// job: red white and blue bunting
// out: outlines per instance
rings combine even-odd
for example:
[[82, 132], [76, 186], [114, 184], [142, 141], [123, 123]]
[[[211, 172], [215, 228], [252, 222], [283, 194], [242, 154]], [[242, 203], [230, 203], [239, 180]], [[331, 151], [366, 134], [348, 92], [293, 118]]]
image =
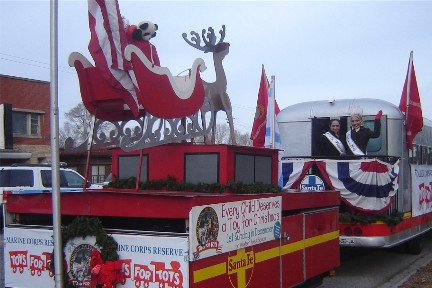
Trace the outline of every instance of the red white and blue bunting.
[[377, 212], [384, 211], [389, 207], [398, 188], [399, 165], [399, 161], [392, 165], [376, 159], [344, 160], [327, 160], [283, 160], [284, 189], [296, 189], [303, 178], [312, 165], [316, 165], [322, 175], [323, 179], [331, 189], [339, 190], [343, 201], [355, 208], [364, 211]]

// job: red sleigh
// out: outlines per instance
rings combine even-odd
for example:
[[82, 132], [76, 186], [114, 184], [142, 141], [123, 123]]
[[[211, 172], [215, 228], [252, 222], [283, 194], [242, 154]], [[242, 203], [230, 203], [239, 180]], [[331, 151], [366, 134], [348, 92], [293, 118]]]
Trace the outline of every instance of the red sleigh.
[[[77, 52], [72, 52], [69, 57], [69, 65], [75, 67], [78, 75], [82, 100], [84, 105], [88, 111], [99, 119], [107, 121], [126, 121], [136, 118], [130, 109], [129, 110], [125, 99], [131, 98], [126, 92], [112, 87], [103, 77], [97, 68], [92, 65], [83, 55]], [[141, 117], [146, 113], [141, 109], [139, 113]]]
[[[203, 104], [205, 94], [200, 74], [205, 68], [203, 59], [196, 59], [192, 66], [190, 75], [185, 77], [173, 77], [168, 68], [155, 66], [146, 57], [135, 45], [128, 45], [125, 51], [125, 57], [132, 62], [134, 73], [136, 79], [132, 79], [139, 89], [138, 102], [144, 107], [139, 112], [139, 116], [144, 116], [146, 111], [156, 117], [168, 119], [185, 117], [196, 113]], [[97, 68], [92, 65], [84, 56], [79, 53], [75, 52], [69, 56], [69, 65], [74, 66], [77, 72], [79, 80], [82, 99], [87, 110], [98, 119], [109, 121], [124, 121], [136, 119], [132, 111], [128, 109], [127, 99], [131, 97], [124, 91], [113, 88], [103, 77]]]
[[138, 100], [147, 112], [159, 118], [181, 118], [196, 113], [203, 104], [205, 94], [203, 85], [200, 76], [200, 72], [206, 69], [204, 62], [201, 58], [195, 60], [190, 71], [190, 75], [183, 77], [178, 76], [174, 77], [168, 68], [153, 65], [150, 61], [140, 49], [134, 45], [128, 45], [124, 53], [126, 60], [131, 61], [136, 78], [136, 80], [141, 96]]

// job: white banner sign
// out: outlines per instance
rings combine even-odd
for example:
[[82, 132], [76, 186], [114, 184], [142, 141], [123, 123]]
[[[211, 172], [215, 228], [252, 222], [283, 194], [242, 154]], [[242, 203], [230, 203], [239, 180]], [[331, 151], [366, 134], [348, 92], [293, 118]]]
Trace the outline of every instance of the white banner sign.
[[432, 166], [420, 165], [411, 165], [412, 185], [412, 215], [417, 216], [432, 212]]
[[202, 206], [193, 207], [190, 213], [190, 257], [191, 261], [213, 256], [217, 254], [224, 253], [251, 246], [280, 238], [281, 228], [281, 214], [282, 198], [278, 196], [274, 197], [262, 198]]
[[154, 287], [189, 287], [189, 272], [188, 249], [188, 237], [165, 237], [151, 236], [129, 235], [121, 235], [117, 234], [113, 236], [118, 244], [117, 252], [120, 258], [123, 262], [123, 271], [125, 272], [126, 282], [124, 285], [117, 285], [117, 287], [137, 287], [135, 288]]
[[51, 262], [51, 254], [54, 248], [52, 234], [52, 230], [13, 228], [4, 227], [4, 257], [5, 287], [18, 287], [23, 288], [27, 287], [31, 288], [38, 287], [54, 287], [55, 284], [53, 276], [48, 269]]
[[[172, 237], [114, 234], [113, 237], [118, 244], [117, 250], [126, 278], [124, 283], [115, 287], [141, 288], [164, 287], [189, 287], [188, 237]], [[4, 228], [5, 283], [6, 287], [54, 287], [53, 275], [48, 270], [53, 250], [52, 230], [39, 229]], [[66, 257], [71, 264], [68, 270], [77, 272], [73, 279], [81, 287], [87, 287], [90, 283], [81, 279], [80, 271], [88, 271], [90, 267], [81, 267], [90, 261], [79, 261], [81, 256], [89, 256], [93, 243], [91, 236], [84, 239], [74, 239], [70, 255]]]

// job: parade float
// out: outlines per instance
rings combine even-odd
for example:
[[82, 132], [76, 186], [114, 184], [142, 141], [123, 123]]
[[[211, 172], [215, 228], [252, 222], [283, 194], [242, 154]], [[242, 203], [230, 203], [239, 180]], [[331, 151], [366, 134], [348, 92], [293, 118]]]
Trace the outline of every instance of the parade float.
[[[111, 34], [117, 31], [124, 47], [116, 58], [112, 49], [109, 59], [121, 60], [124, 70], [100, 57], [107, 47], [91, 47], [101, 42], [92, 38], [90, 46], [95, 65], [79, 53], [73, 52], [68, 60], [77, 70], [83, 103], [95, 119], [89, 143], [89, 162], [93, 147], [102, 146], [112, 149], [112, 181], [102, 189], [84, 189], [79, 192], [62, 193], [60, 198], [64, 263], [64, 287], [289, 287], [318, 281], [339, 266], [339, 193], [335, 191], [309, 192], [296, 189], [282, 190], [278, 185], [278, 150], [235, 145], [231, 106], [226, 89], [227, 80], [223, 72], [222, 60], [228, 53], [229, 44], [224, 42], [225, 26], [219, 32], [219, 42], [212, 27], [199, 34], [192, 30], [190, 40], [185, 33], [182, 38], [190, 45], [202, 51], [213, 53], [214, 65], [219, 77], [214, 83], [208, 83], [199, 78], [205, 63], [200, 59], [195, 60], [188, 76], [173, 77], [169, 69], [158, 65], [156, 50], [149, 41], [158, 27], [147, 20], [132, 28], [130, 41], [121, 28], [123, 24], [117, 7], [117, 17], [99, 19], [93, 11], [111, 9], [89, 0], [89, 20], [92, 37], [102, 37], [99, 28], [108, 33], [107, 25], [98, 25], [98, 21], [110, 21]], [[18, 194], [9, 194], [5, 210], [4, 247], [5, 287], [54, 287], [53, 254], [52, 193]], [[226, 111], [232, 134], [232, 145], [216, 145], [213, 138], [217, 111]], [[114, 132], [98, 134], [98, 124], [110, 121], [116, 127]], [[203, 137], [205, 143], [197, 144], [192, 138]]]

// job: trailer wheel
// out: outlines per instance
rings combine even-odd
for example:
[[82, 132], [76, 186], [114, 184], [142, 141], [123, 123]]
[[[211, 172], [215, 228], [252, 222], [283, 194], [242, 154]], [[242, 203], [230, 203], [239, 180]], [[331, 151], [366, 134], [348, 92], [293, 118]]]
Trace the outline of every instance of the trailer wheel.
[[421, 235], [409, 241], [406, 244], [407, 252], [411, 254], [418, 255], [422, 252], [425, 242], [424, 239], [424, 235]]

